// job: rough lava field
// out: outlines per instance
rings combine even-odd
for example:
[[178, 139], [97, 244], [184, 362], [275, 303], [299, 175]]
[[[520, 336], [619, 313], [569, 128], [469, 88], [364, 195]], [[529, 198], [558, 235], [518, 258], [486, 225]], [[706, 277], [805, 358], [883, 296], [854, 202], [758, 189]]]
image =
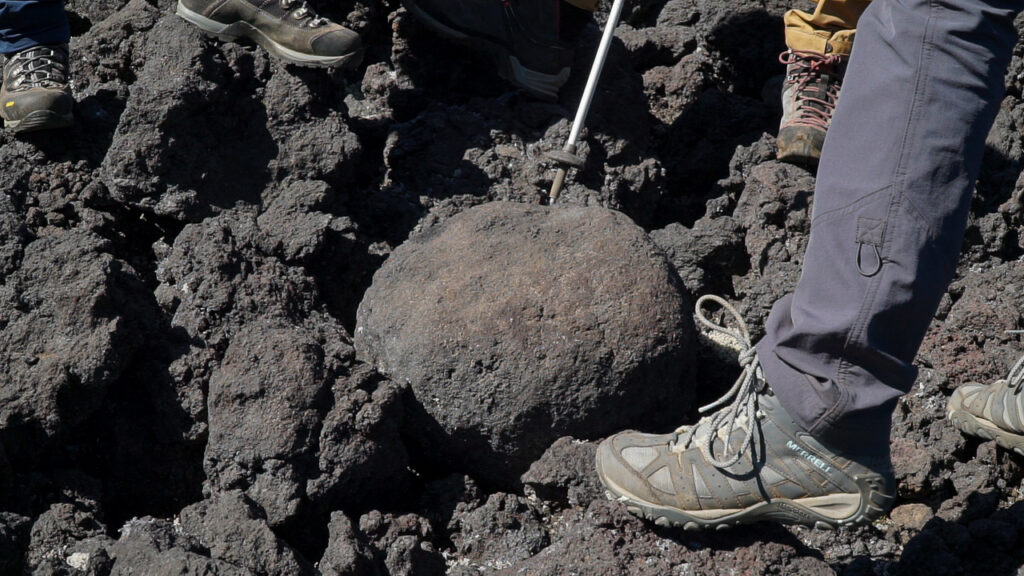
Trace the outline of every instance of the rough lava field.
[[344, 74], [283, 66], [253, 47], [209, 41], [172, 14], [171, 0], [68, 0], [77, 120], [69, 131], [0, 138], [0, 575], [581, 575], [1014, 575], [1024, 563], [1024, 459], [955, 431], [943, 418], [946, 398], [958, 384], [1000, 378], [1024, 349], [1016, 330], [1024, 327], [1024, 178], [1024, 52], [1019, 48], [1007, 78], [1008, 94], [991, 135], [958, 273], [919, 353], [920, 379], [894, 415], [893, 456], [901, 489], [893, 512], [871, 526], [832, 532], [764, 525], [703, 534], [664, 529], [640, 521], [604, 496], [591, 465], [597, 440], [626, 427], [660, 432], [696, 419], [696, 406], [720, 395], [738, 370], [692, 324], [692, 302], [703, 293], [717, 293], [736, 303], [757, 337], [772, 302], [795, 285], [808, 235], [814, 174], [775, 160], [784, 1], [639, 0], [629, 3], [584, 135], [585, 170], [573, 174], [558, 206], [541, 205], [554, 172], [543, 155], [562, 146], [599, 36], [600, 11], [585, 33], [572, 78], [558, 104], [533, 100], [494, 77], [484, 59], [434, 37], [392, 1], [314, 3], [321, 12], [362, 32], [368, 52], [361, 68]]

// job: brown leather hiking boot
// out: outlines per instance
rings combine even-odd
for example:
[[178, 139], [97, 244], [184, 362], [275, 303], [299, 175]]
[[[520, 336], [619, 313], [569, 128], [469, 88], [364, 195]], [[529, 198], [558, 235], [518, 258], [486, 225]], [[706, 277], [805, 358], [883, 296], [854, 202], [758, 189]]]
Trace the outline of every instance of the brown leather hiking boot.
[[1018, 360], [1005, 379], [1000, 379], [989, 385], [968, 383], [957, 388], [950, 397], [947, 410], [947, 418], [953, 425], [964, 433], [995, 441], [1001, 446], [1024, 456], [1024, 357]]
[[779, 160], [797, 164], [816, 165], [820, 157], [822, 146], [840, 93], [842, 80], [845, 70], [845, 59], [839, 55], [827, 55], [815, 52], [801, 51], [786, 51], [780, 57], [780, 61], [788, 66], [782, 94], [783, 114], [777, 140]]
[[178, 0], [176, 14], [194, 24], [206, 33], [224, 41], [232, 41], [242, 38], [248, 38], [267, 50], [270, 54], [290, 63], [303, 66], [353, 68], [361, 63], [363, 51], [359, 34], [315, 14], [303, 0]]
[[590, 12], [558, 0], [402, 0], [403, 5], [418, 20], [439, 34], [485, 53], [494, 63], [499, 76], [534, 95], [547, 100], [557, 100], [559, 90], [569, 78], [578, 37], [591, 18]]
[[6, 128], [18, 132], [25, 132], [70, 126], [73, 120], [73, 99], [68, 83], [68, 45], [53, 46], [38, 46], [26, 49], [5, 58], [3, 64], [3, 83], [0, 89], [0, 112]]

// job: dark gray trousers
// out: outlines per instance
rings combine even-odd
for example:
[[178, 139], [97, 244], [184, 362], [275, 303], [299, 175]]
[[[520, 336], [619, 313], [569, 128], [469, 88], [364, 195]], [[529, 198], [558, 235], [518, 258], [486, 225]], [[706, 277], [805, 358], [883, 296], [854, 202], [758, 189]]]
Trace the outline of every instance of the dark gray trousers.
[[985, 140], [1004, 93], [1003, 79], [1017, 36], [1012, 22], [1022, 0], [875, 0], [861, 18], [841, 95], [822, 153], [814, 199], [812, 228], [802, 274], [794, 293], [777, 302], [770, 313], [764, 338], [756, 346], [765, 378], [786, 410], [814, 436], [838, 449], [876, 453], [887, 448], [895, 400], [913, 385], [917, 372], [912, 363], [930, 321], [954, 273], [967, 220], [971, 192], [980, 167]]

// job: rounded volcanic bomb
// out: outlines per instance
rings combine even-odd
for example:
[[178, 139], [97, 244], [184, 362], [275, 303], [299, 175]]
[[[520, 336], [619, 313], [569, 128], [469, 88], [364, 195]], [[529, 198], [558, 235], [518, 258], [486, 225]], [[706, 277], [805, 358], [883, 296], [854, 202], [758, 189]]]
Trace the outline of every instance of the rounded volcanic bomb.
[[377, 273], [358, 310], [355, 344], [358, 353], [396, 381], [410, 383], [416, 401], [410, 411], [421, 456], [498, 485], [516, 485], [520, 474], [558, 438], [568, 435], [583, 438], [599, 437], [630, 425], [648, 428], [676, 420], [686, 411], [694, 335], [688, 295], [665, 257], [642, 229], [621, 213], [599, 207], [563, 206], [545, 207], [519, 203], [493, 202], [467, 210], [414, 236], [395, 250]]

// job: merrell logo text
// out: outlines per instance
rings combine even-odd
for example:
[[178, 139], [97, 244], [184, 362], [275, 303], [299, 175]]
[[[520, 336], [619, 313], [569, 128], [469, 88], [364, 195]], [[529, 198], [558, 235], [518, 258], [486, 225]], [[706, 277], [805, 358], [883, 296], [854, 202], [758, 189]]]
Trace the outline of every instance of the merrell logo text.
[[799, 454], [803, 458], [819, 469], [826, 473], [831, 472], [831, 467], [824, 461], [798, 444], [789, 439], [786, 444], [790, 449]]

